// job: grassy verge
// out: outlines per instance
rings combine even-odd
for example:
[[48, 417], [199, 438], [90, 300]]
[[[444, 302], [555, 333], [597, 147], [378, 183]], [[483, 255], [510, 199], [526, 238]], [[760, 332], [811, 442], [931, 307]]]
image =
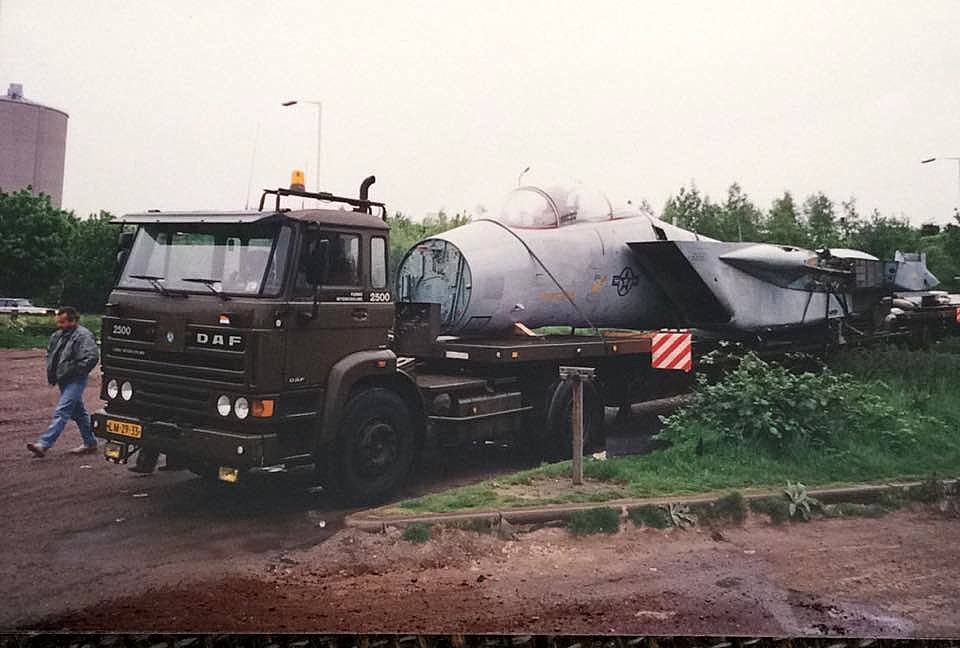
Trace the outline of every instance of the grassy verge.
[[[841, 426], [829, 418], [829, 443], [798, 442], [785, 451], [771, 452], [752, 442], [729, 443], [729, 438], [705, 445], [697, 440], [717, 437], [715, 429], [702, 429], [704, 422], [688, 416], [686, 429], [674, 439], [674, 445], [649, 455], [585, 461], [584, 472], [590, 483], [588, 489], [552, 489], [550, 496], [536, 495], [537, 486], [571, 476], [570, 462], [553, 464], [472, 485], [401, 502], [393, 510], [399, 514], [447, 512], [468, 509], [530, 506], [556, 503], [599, 502], [626, 497], [679, 495], [747, 488], [779, 488], [789, 480], [800, 481], [810, 487], [903, 480], [956, 477], [960, 470], [960, 392], [954, 385], [960, 373], [960, 345], [955, 340], [929, 351], [915, 352], [890, 348], [842, 354], [830, 364], [835, 376], [842, 376], [843, 388], [830, 406], [853, 410], [864, 402], [883, 404], [881, 418], [843, 420]], [[758, 399], [770, 397], [762, 379], [757, 386]]]
[[[57, 329], [53, 315], [20, 315], [14, 319], [3, 313], [0, 317], [0, 348], [26, 349], [35, 348], [46, 348], [51, 334]], [[92, 331], [99, 340], [102, 316], [85, 314], [81, 316], [81, 324]]]

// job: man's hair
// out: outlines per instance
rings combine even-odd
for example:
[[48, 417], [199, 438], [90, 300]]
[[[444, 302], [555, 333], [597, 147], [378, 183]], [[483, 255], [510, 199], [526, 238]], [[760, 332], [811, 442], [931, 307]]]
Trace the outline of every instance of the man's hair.
[[79, 320], [79, 314], [75, 307], [69, 306], [62, 306], [56, 310], [56, 315], [62, 315], [66, 316], [67, 320], [73, 322]]

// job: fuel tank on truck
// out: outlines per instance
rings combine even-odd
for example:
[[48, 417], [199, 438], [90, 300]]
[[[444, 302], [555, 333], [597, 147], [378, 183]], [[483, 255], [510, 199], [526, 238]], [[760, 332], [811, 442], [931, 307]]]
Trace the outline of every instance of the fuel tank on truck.
[[614, 210], [604, 195], [577, 187], [553, 187], [545, 189], [530, 186], [512, 191], [497, 218], [478, 220], [419, 242], [406, 255], [398, 268], [397, 289], [402, 301], [440, 303], [442, 333], [450, 335], [493, 335], [511, 329], [517, 321], [531, 328], [552, 325], [640, 328], [669, 327], [677, 321], [670, 301], [657, 284], [645, 278], [627, 242], [642, 240], [709, 240], [633, 209]]

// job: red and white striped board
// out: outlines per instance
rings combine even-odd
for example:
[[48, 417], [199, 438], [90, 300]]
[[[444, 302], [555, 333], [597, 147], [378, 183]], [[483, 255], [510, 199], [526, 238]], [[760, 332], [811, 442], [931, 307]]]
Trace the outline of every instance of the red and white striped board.
[[651, 352], [651, 364], [654, 369], [677, 370], [688, 372], [692, 369], [692, 335], [688, 332], [660, 332], [653, 334]]

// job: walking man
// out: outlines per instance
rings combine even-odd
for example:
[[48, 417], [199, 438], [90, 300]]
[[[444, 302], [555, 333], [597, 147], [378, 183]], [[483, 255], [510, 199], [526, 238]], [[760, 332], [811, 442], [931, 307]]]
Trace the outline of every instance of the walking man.
[[27, 449], [39, 458], [44, 457], [47, 450], [53, 446], [68, 421], [72, 419], [77, 423], [82, 439], [82, 445], [70, 451], [74, 454], [96, 453], [98, 447], [96, 439], [92, 432], [90, 418], [84, 407], [83, 394], [90, 373], [99, 362], [99, 352], [94, 335], [86, 328], [79, 324], [79, 313], [73, 307], [65, 306], [56, 311], [57, 330], [51, 335], [46, 360], [47, 379], [49, 384], [58, 386], [61, 394], [50, 426], [37, 442], [27, 444]]

